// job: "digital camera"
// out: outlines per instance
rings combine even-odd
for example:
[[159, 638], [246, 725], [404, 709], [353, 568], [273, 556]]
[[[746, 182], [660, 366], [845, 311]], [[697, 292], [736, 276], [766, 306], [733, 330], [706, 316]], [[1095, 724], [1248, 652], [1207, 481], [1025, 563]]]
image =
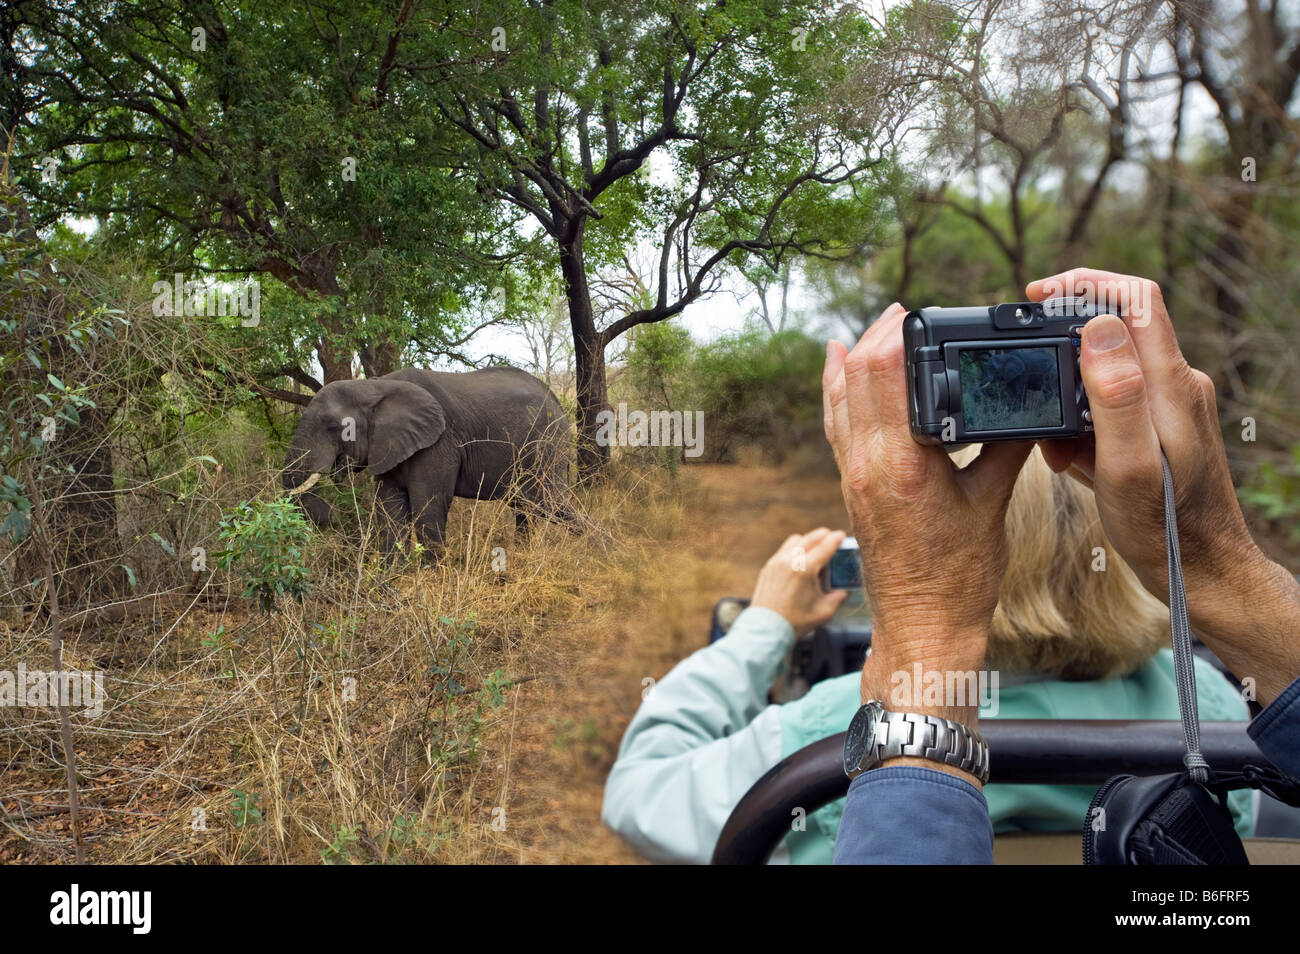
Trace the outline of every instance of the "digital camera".
[[822, 589], [827, 592], [840, 589], [848, 591], [848, 596], [842, 606], [847, 607], [855, 607], [863, 604], [863, 586], [859, 545], [854, 537], [846, 537], [820, 574]]
[[1082, 327], [1092, 316], [1117, 313], [1113, 307], [1081, 298], [1055, 298], [1040, 302], [1025, 302], [969, 307], [928, 307], [908, 313], [903, 326], [911, 433], [920, 443], [952, 445], [979, 442], [1076, 437], [1094, 430], [1078, 362]]

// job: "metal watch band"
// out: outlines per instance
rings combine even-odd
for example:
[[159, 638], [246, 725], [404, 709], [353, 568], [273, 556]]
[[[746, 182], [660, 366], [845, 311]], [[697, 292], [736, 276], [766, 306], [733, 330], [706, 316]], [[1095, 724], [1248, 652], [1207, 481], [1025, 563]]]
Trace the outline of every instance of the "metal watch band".
[[951, 765], [971, 774], [983, 784], [987, 783], [989, 775], [989, 748], [983, 737], [962, 724], [930, 715], [881, 711], [876, 726], [876, 734], [874, 739], [875, 755], [871, 762], [877, 764], [888, 759], [900, 757], [918, 757]]

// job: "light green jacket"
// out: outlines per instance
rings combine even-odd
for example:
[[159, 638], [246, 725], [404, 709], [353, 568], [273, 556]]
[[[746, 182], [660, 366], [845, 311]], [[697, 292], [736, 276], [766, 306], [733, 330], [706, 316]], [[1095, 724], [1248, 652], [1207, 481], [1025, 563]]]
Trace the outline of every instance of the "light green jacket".
[[[724, 638], [686, 658], [649, 690], [628, 728], [606, 785], [601, 820], [647, 858], [663, 862], [707, 863], [726, 818], [751, 785], [779, 760], [809, 744], [844, 730], [859, 706], [859, 674], [853, 673], [818, 683], [801, 699], [782, 705], [767, 704], [767, 694], [780, 672], [795, 638], [791, 625], [780, 615], [764, 608], [747, 608]], [[1138, 719], [1177, 719], [1179, 714], [1171, 651], [1166, 648], [1129, 676], [1094, 682], [1035, 681], [999, 687], [996, 714], [982, 707], [981, 718]], [[994, 785], [984, 789], [995, 831], [1069, 831], [1081, 829], [1095, 786]], [[807, 817], [804, 831], [793, 830], [772, 858], [774, 862], [829, 863], [843, 805], [841, 799]], [[1204, 721], [1247, 721], [1250, 712], [1230, 683], [1208, 663], [1196, 659], [1199, 714]], [[1253, 832], [1255, 799], [1249, 790], [1229, 795], [1238, 831], [1245, 837]]]

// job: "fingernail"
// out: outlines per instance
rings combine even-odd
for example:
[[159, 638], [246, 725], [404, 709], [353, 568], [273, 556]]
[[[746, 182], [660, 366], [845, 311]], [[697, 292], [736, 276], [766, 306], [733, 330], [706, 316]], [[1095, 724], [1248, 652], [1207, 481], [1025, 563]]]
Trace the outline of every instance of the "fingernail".
[[1097, 353], [1113, 350], [1124, 344], [1127, 338], [1127, 331], [1122, 320], [1114, 316], [1099, 316], [1086, 324], [1084, 334], [1085, 342], [1090, 351]]

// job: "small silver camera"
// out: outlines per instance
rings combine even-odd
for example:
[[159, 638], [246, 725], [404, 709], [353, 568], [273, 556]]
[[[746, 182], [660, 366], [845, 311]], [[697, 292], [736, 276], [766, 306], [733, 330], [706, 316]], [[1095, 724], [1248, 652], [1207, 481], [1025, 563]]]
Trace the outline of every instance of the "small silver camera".
[[848, 591], [848, 596], [843, 606], [848, 607], [862, 605], [864, 598], [859, 545], [854, 537], [846, 537], [828, 563], [821, 571], [820, 575], [822, 588], [827, 592], [842, 589]]

